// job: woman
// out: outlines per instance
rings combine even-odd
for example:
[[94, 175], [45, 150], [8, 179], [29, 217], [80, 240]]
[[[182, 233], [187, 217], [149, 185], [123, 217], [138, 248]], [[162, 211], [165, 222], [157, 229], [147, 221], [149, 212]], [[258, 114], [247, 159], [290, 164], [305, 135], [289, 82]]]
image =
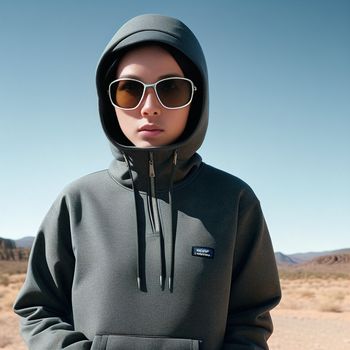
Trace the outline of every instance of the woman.
[[197, 349], [205, 350], [228, 349], [267, 349], [267, 340], [273, 330], [269, 311], [280, 301], [280, 287], [270, 238], [258, 200], [248, 185], [238, 178], [205, 164], [196, 152], [203, 141], [208, 123], [208, 85], [206, 64], [200, 45], [192, 32], [180, 20], [158, 15], [143, 15], [130, 20], [114, 36], [101, 57], [97, 70], [97, 85], [101, 122], [112, 148], [114, 159], [109, 169], [88, 175], [67, 186], [58, 197], [43, 222], [32, 250], [26, 280], [19, 294], [14, 309], [22, 318], [21, 331], [30, 349], [108, 349], [168, 349], [172, 350]]

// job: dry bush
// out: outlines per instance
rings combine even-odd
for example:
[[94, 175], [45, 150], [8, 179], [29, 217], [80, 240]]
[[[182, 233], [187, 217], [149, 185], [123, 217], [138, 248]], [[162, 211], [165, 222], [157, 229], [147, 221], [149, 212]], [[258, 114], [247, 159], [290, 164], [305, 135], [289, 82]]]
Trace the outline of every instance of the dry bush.
[[303, 298], [314, 298], [315, 296], [315, 292], [311, 290], [306, 289], [302, 289], [301, 291], [300, 289], [300, 297]]
[[9, 276], [6, 274], [0, 274], [0, 286], [8, 286], [10, 282]]
[[26, 261], [6, 261], [0, 260], [0, 275], [5, 274], [12, 275], [17, 274], [21, 274], [26, 273], [27, 269], [28, 262]]
[[10, 283], [12, 287], [16, 288], [19, 286], [17, 285], [22, 285], [25, 279], [25, 276], [27, 276], [23, 273], [19, 274], [11, 275], [9, 277]]
[[318, 309], [320, 310], [318, 311], [328, 312], [332, 312], [339, 313], [343, 312], [343, 310], [342, 306], [338, 303], [332, 300], [327, 301], [329, 302], [324, 302], [324, 301], [320, 303]]
[[281, 279], [288, 280], [309, 280], [320, 279], [324, 280], [333, 279], [349, 279], [350, 277], [348, 273], [342, 271], [338, 272], [332, 270], [325, 267], [324, 270], [311, 269], [305, 269], [302, 267], [296, 267], [283, 267], [279, 269], [279, 275]]
[[346, 293], [345, 288], [340, 290], [339, 287], [334, 288], [333, 286], [328, 292], [328, 293], [323, 294], [323, 297], [319, 298], [319, 309], [320, 311], [329, 312], [341, 312], [345, 311], [345, 304], [343, 303], [345, 299], [346, 295]]
[[5, 281], [5, 283], [0, 283], [0, 310], [3, 312], [8, 311], [12, 311], [12, 307], [19, 290], [22, 285], [25, 278], [25, 274], [17, 275], [12, 275], [2, 274], [0, 276], [0, 280]]

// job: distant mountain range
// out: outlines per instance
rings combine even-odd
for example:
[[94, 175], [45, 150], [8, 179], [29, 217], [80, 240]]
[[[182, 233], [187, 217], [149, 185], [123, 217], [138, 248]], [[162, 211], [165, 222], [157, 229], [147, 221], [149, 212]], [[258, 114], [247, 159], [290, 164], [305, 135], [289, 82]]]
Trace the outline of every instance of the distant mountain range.
[[276, 261], [278, 266], [295, 265], [302, 264], [316, 260], [321, 257], [333, 257], [334, 260], [338, 256], [340, 260], [344, 261], [343, 256], [350, 254], [350, 248], [345, 249], [335, 250], [329, 251], [315, 252], [299, 253], [287, 255], [280, 252], [276, 252], [275, 255]]
[[29, 236], [19, 239], [15, 240], [14, 241], [17, 248], [31, 248], [34, 241], [35, 237]]

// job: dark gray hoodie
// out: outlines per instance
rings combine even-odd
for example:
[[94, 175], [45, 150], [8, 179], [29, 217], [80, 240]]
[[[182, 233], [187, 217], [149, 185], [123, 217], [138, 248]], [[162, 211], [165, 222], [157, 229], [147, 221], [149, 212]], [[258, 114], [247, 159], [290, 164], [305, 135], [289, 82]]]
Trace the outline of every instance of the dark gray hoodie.
[[[17, 298], [14, 309], [21, 317], [21, 332], [30, 349], [37, 350], [69, 349], [116, 350], [170, 350], [267, 349], [267, 340], [273, 330], [269, 311], [280, 301], [280, 289], [272, 245], [259, 202], [250, 187], [240, 179], [203, 163], [197, 152], [204, 138], [208, 121], [208, 82], [206, 64], [200, 45], [191, 31], [181, 22], [172, 18], [156, 15], [143, 15], [130, 20], [113, 37], [102, 56], [97, 69], [97, 87], [102, 125], [111, 145], [114, 159], [109, 169], [88, 175], [72, 183], [65, 188], [51, 207], [39, 230], [31, 253], [26, 280]], [[166, 146], [142, 149], [130, 145], [120, 130], [113, 107], [108, 100], [107, 88], [120, 55], [133, 46], [154, 41], [170, 51], [188, 76], [195, 81], [198, 90], [191, 107], [189, 124], [183, 136], [176, 143]]]

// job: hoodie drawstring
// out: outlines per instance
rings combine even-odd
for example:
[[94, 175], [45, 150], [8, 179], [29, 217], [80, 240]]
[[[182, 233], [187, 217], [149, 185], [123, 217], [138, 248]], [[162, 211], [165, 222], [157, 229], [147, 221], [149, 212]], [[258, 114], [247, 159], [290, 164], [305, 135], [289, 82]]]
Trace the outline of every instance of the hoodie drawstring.
[[[160, 245], [160, 270], [159, 283], [162, 290], [164, 289], [164, 283], [166, 274], [165, 267], [165, 258], [164, 239], [160, 221], [160, 217], [158, 203], [156, 195], [155, 176], [156, 178], [154, 163], [153, 153], [149, 152], [149, 179], [150, 177], [149, 185], [148, 210], [150, 214], [150, 220], [153, 233], [159, 235]], [[177, 150], [175, 150], [173, 154], [172, 163], [172, 167], [170, 177], [168, 194], [169, 198], [170, 224], [170, 265], [168, 283], [169, 292], [173, 290], [175, 255], [176, 226], [174, 218], [173, 199], [173, 186], [177, 163]], [[144, 279], [142, 275], [141, 249], [140, 224], [138, 218], [137, 195], [137, 191], [135, 181], [132, 172], [130, 162], [127, 156], [123, 153], [123, 156], [127, 166], [132, 185], [132, 189], [134, 194], [134, 198], [137, 232], [137, 286], [140, 291], [144, 283]]]
[[168, 287], [171, 292], [173, 291], [174, 270], [175, 260], [175, 252], [176, 230], [176, 224], [174, 219], [173, 200], [173, 186], [177, 163], [177, 150], [174, 151], [173, 159], [172, 172], [171, 172], [169, 188], [169, 199], [170, 221], [170, 227], [171, 231], [170, 242], [170, 273], [168, 281]]
[[127, 157], [123, 152], [123, 156], [128, 168], [130, 178], [131, 178], [132, 185], [132, 189], [134, 194], [134, 199], [135, 211], [137, 230], [137, 237], [136, 235], [137, 243], [137, 286], [140, 291], [141, 289], [141, 282], [143, 285], [143, 280], [141, 274], [141, 269], [140, 248], [140, 224], [138, 218], [137, 197], [137, 192], [135, 187], [135, 183], [132, 172], [129, 159]]

